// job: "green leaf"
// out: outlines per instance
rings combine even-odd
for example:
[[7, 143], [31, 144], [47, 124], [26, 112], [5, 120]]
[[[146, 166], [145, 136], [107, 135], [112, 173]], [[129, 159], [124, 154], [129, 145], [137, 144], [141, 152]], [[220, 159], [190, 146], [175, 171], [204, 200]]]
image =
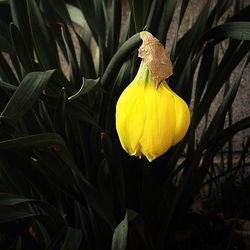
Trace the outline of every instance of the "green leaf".
[[85, 206], [81, 205], [79, 202], [75, 201], [74, 203], [75, 221], [75, 225], [77, 228], [81, 228], [84, 236], [86, 236], [83, 238], [85, 238], [88, 244], [93, 244], [94, 235], [93, 235], [90, 222], [90, 219], [86, 209]]
[[100, 195], [97, 189], [87, 181], [83, 175], [78, 171], [77, 170], [74, 174], [75, 179], [81, 193], [85, 195], [87, 201], [92, 208], [93, 209], [105, 220], [111, 229], [113, 229], [115, 225], [115, 216], [113, 212], [109, 210], [109, 208], [105, 202], [107, 202]]
[[102, 152], [105, 158], [102, 162], [99, 168], [98, 173], [98, 182], [100, 191], [103, 196], [110, 206], [110, 210], [112, 209], [116, 211], [117, 219], [119, 220], [123, 218], [126, 208], [125, 188], [124, 179], [124, 174], [122, 166], [119, 157], [117, 157], [118, 153], [117, 148], [113, 146], [113, 142], [107, 133], [102, 132], [101, 137], [101, 144]]
[[92, 31], [91, 31], [87, 22], [80, 9], [72, 5], [68, 4], [66, 4], [67, 9], [69, 13], [70, 17], [74, 23], [78, 24], [79, 26], [83, 28], [84, 32], [83, 38], [87, 46], [90, 47], [90, 42], [92, 35]]
[[[127, 58], [142, 42], [139, 32], [126, 41], [119, 49], [112, 58], [107, 67], [103, 75], [101, 80], [101, 84], [106, 88], [108, 83], [110, 84], [110, 82], [120, 68], [122, 64]], [[112, 86], [113, 85], [109, 86], [112, 87]]]
[[130, 1], [132, 6], [131, 7], [133, 15], [135, 27], [136, 32], [142, 32], [146, 24], [146, 19], [152, 3], [148, 0], [140, 1], [134, 0], [132, 0]]
[[66, 6], [65, 1], [61, 0], [49, 0], [50, 2], [50, 3], [54, 9], [63, 19], [66, 23], [73, 27], [73, 26], [70, 15]]
[[[81, 33], [83, 33], [82, 37], [77, 31], [73, 25], [72, 27], [74, 32], [77, 37], [80, 47], [80, 69], [84, 76], [90, 77], [92, 73], [94, 75], [95, 77], [95, 74], [93, 70], [94, 68], [91, 53], [90, 42], [91, 44], [92, 33], [80, 9], [72, 5], [68, 4], [66, 4], [67, 11], [69, 14], [72, 21], [82, 27]], [[69, 35], [66, 36], [68, 37], [64, 37], [64, 42], [66, 42], [68, 46], [67, 51], [68, 57], [73, 57], [69, 55], [69, 48], [71, 49], [70, 52], [73, 53], [72, 46], [68, 41], [69, 39]], [[64, 29], [67, 27], [63, 27]]]
[[58, 134], [54, 133], [44, 133], [40, 134], [32, 135], [28, 136], [20, 137], [13, 139], [2, 141], [0, 143], [0, 149], [7, 149], [26, 148], [30, 148], [35, 147], [39, 148], [44, 147], [50, 147], [54, 145], [60, 145], [65, 147], [65, 145], [62, 139]]
[[208, 80], [210, 72], [212, 68], [212, 64], [215, 60], [214, 55], [214, 49], [215, 51], [214, 45], [210, 44], [212, 43], [207, 43], [204, 48], [200, 65], [197, 78], [197, 81], [195, 93], [195, 101], [194, 108], [196, 108], [201, 97], [203, 92], [204, 92], [207, 80]]
[[9, 41], [9, 40], [5, 38], [1, 33], [0, 36], [0, 51], [9, 53], [10, 54], [15, 54], [15, 52], [12, 45]]
[[[105, 2], [104, 0], [94, 0], [95, 9], [96, 17], [96, 24], [98, 32], [99, 37], [102, 39], [102, 43], [105, 43], [106, 41], [106, 32], [107, 20], [107, 16]], [[117, 22], [120, 20], [116, 20]], [[93, 13], [92, 14], [93, 16]], [[98, 42], [99, 44], [99, 41]]]
[[215, 27], [207, 32], [201, 37], [200, 42], [202, 43], [207, 40], [214, 39], [218, 42], [219, 42], [225, 39], [229, 38], [237, 40], [250, 40], [250, 22], [228, 22]]
[[237, 133], [242, 130], [250, 128], [250, 116], [244, 118], [225, 129], [221, 131], [215, 136], [205, 143], [204, 147], [208, 148], [210, 147], [214, 155], [218, 152], [225, 143]]
[[66, 232], [66, 227], [67, 227], [65, 219], [65, 214], [62, 213], [64, 212], [60, 210], [56, 207], [46, 201], [39, 200], [35, 200], [34, 203], [41, 211], [40, 213], [43, 215], [48, 216], [50, 222], [55, 228], [56, 229], [60, 228], [60, 230], [65, 230]]
[[69, 97], [68, 100], [73, 100], [80, 96], [81, 96], [93, 90], [97, 87], [98, 87], [99, 83], [100, 83], [100, 79], [99, 78], [97, 79], [87, 79], [83, 77], [82, 80], [82, 85], [79, 91], [75, 94]]
[[[53, 197], [57, 197], [60, 192], [65, 196], [75, 199], [76, 197], [76, 187], [71, 183], [74, 183], [73, 175], [71, 170], [68, 165], [63, 162], [58, 155], [56, 150], [52, 150], [55, 148], [55, 145], [49, 145], [46, 149], [46, 146], [36, 145], [37, 141], [33, 141], [33, 146], [29, 146], [34, 148], [43, 149], [41, 152], [37, 153], [38, 157], [39, 157], [36, 164], [37, 176], [40, 180], [33, 181], [34, 177], [30, 176], [30, 183], [33, 183], [34, 187], [39, 190], [40, 193], [45, 193], [44, 196], [48, 197], [52, 196]], [[42, 183], [46, 184], [47, 190], [41, 186]], [[49, 135], [44, 134], [45, 139]], [[29, 173], [24, 175], [29, 177]], [[51, 198], [52, 201], [56, 198]], [[33, 169], [33, 174], [35, 171]], [[30, 169], [26, 171], [30, 171]], [[53, 166], [53, 168], [50, 167]]]
[[154, 36], [158, 33], [157, 32], [159, 25], [160, 19], [162, 14], [163, 4], [164, 1], [162, 0], [153, 0], [150, 6], [148, 15], [147, 16], [146, 24], [145, 26], [149, 32], [151, 32]]
[[181, 74], [186, 63], [188, 59], [192, 54], [192, 49], [197, 48], [196, 44], [197, 44], [198, 39], [204, 31], [206, 27], [206, 25], [208, 18], [210, 5], [210, 1], [208, 1], [204, 6], [192, 27], [178, 42], [176, 46], [176, 51], [174, 46], [174, 51], [171, 52], [171, 56], [177, 57], [175, 64], [174, 70], [175, 74], [170, 78], [170, 82], [174, 83], [178, 81], [178, 79]]
[[27, 48], [33, 48], [33, 45], [31, 36], [31, 32], [29, 24], [29, 20], [26, 5], [26, 0], [20, 0], [18, 1], [14, 0], [10, 0], [9, 3], [10, 3], [11, 11], [12, 18], [15, 25], [17, 26], [25, 40]]
[[107, 208], [104, 200], [100, 196], [98, 192], [95, 187], [90, 184], [77, 167], [74, 161], [72, 156], [68, 150], [62, 138], [58, 134], [52, 133], [43, 133], [45, 134], [40, 134], [13, 139], [0, 142], [0, 149], [26, 148], [40, 148], [44, 147], [48, 148], [53, 146], [55, 148], [58, 155], [61, 159], [71, 170], [73, 174], [76, 185], [79, 190], [85, 197], [87, 201], [96, 212], [99, 213], [105, 221], [109, 224], [112, 229], [115, 225], [114, 216]]
[[191, 59], [191, 56], [189, 56], [184, 66], [183, 70], [180, 74], [177, 81], [176, 81], [174, 86], [173, 88], [175, 92], [179, 95], [188, 103], [189, 103], [191, 96], [193, 84], [191, 83], [193, 83], [192, 78], [193, 80], [193, 73], [192, 75], [193, 69], [196, 67], [193, 67]]
[[79, 43], [80, 49], [80, 69], [83, 76], [87, 78], [96, 78], [96, 73], [92, 55], [91, 52], [90, 44], [88, 45], [89, 40], [86, 43], [86, 39], [84, 39], [86, 36], [83, 38], [76, 33], [77, 38]]
[[65, 134], [66, 118], [65, 110], [66, 106], [67, 98], [65, 88], [62, 88], [59, 95], [55, 111], [54, 116], [54, 125], [55, 129], [59, 134], [63, 135]]
[[4, 3], [2, 4], [6, 3], [6, 4], [10, 1], [8, 0], [0, 0], [0, 3]]
[[2, 112], [0, 116], [1, 119], [5, 119], [10, 120], [14, 123], [21, 119], [24, 114], [30, 109], [40, 96], [56, 70], [50, 70], [43, 72], [32, 72], [26, 75], [22, 82], [20, 84]]
[[66, 46], [67, 55], [70, 68], [70, 80], [73, 85], [77, 88], [80, 85], [81, 81], [81, 76], [77, 60], [75, 50], [71, 36], [67, 26], [61, 26], [61, 32], [65, 46]]
[[69, 14], [70, 18], [73, 22], [77, 24], [83, 28], [87, 28], [88, 26], [88, 25], [80, 9], [75, 6], [70, 4], [66, 4], [66, 7]]
[[113, 182], [109, 167], [106, 161], [104, 160], [100, 166], [98, 170], [97, 176], [98, 188], [100, 190], [100, 194], [105, 202], [107, 209], [113, 213], [115, 212], [114, 205], [114, 195]]
[[161, 43], [164, 44], [165, 44], [166, 40], [166, 36], [170, 25], [173, 17], [177, 2], [176, 0], [167, 0], [169, 1], [164, 1], [164, 5], [163, 7], [162, 14], [159, 27], [158, 29], [157, 36]]
[[[54, 131], [54, 124], [53, 126], [51, 115], [50, 115], [47, 107], [46, 106], [44, 101], [40, 99], [38, 99], [38, 114], [35, 113], [37, 112], [36, 110], [32, 110], [33, 113], [39, 122], [40, 119], [39, 125], [41, 123], [48, 129], [41, 129], [41, 132]], [[43, 128], [43, 125], [39, 127]]]
[[19, 80], [22, 80], [23, 76], [22, 78], [21, 67], [21, 66], [19, 61], [16, 55], [15, 53], [15, 55], [9, 54], [10, 56], [11, 63], [13, 67], [14, 71], [14, 72], [17, 76]]
[[[52, 133], [43, 133], [30, 136], [20, 137], [14, 139], [2, 141], [0, 143], [0, 148], [6, 150], [16, 150], [13, 152], [21, 150], [26, 150], [24, 154], [29, 150], [38, 149], [44, 149], [41, 151], [36, 152], [36, 158], [30, 163], [33, 165], [28, 165], [26, 161], [21, 168], [21, 172], [29, 183], [45, 197], [50, 196], [54, 197], [58, 193], [51, 192], [49, 187], [53, 188], [57, 187], [56, 191], [59, 190], [69, 197], [75, 197], [76, 192], [74, 188], [72, 171], [68, 162], [71, 162], [69, 153], [62, 153], [63, 157], [67, 156], [67, 159], [60, 157], [61, 150], [67, 152], [67, 149], [62, 138], [58, 134]], [[10, 181], [12, 181], [11, 174], [6, 173], [9, 177]], [[31, 151], [28, 156], [30, 158]]]
[[13, 85], [8, 83], [1, 80], [0, 81], [0, 87], [1, 87], [11, 90], [16, 90], [17, 88], [17, 87]]
[[7, 23], [1, 20], [1, 17], [0, 20], [0, 31], [1, 35], [5, 37], [5, 40], [6, 38], [9, 42], [10, 38], [9, 27], [9, 23]]
[[68, 230], [66, 238], [61, 249], [62, 250], [75, 250], [79, 249], [81, 243], [82, 237], [82, 233], [80, 229], [76, 229], [74, 228], [68, 227]]
[[69, 115], [75, 119], [75, 120], [80, 121], [86, 122], [95, 126], [98, 130], [102, 130], [100, 126], [99, 126], [97, 122], [89, 112], [84, 106], [78, 103], [70, 102], [70, 105], [67, 105], [66, 110], [68, 111], [65, 113], [71, 114]]
[[[97, 13], [93, 10], [95, 10], [95, 8], [94, 1], [84, 0], [79, 0], [77, 1], [88, 25], [90, 28], [96, 41], [98, 41], [99, 29], [102, 29], [102, 27], [98, 27], [97, 20], [96, 22], [96, 17]], [[90, 11], [91, 10], [92, 10], [94, 11]]]
[[211, 138], [215, 135], [214, 134], [219, 132], [218, 130], [221, 126], [221, 124], [224, 124], [226, 114], [230, 108], [236, 96], [242, 77], [247, 61], [248, 58], [246, 56], [245, 61], [241, 67], [240, 71], [237, 78], [234, 82], [234, 83], [225, 96], [222, 102], [214, 116], [207, 130], [200, 143], [202, 144], [202, 142], [206, 143]]
[[20, 219], [28, 218], [33, 217], [39, 215], [33, 211], [30, 211], [29, 209], [22, 207], [4, 206], [0, 206], [0, 223], [4, 223], [14, 221]]
[[52, 31], [47, 28], [45, 22], [44, 17], [41, 12], [35, 0], [27, 0], [27, 6], [29, 17], [29, 21], [32, 35], [33, 41], [38, 58], [44, 69], [58, 69], [59, 67], [59, 62], [57, 50], [55, 41], [52, 38], [51, 33]]
[[192, 195], [192, 196], [189, 202], [194, 198], [199, 191], [211, 165], [213, 161], [214, 157], [228, 140], [229, 140], [237, 133], [242, 130], [250, 128], [250, 116], [249, 116], [245, 118], [244, 118], [225, 129], [223, 130], [211, 139], [212, 140], [207, 141], [205, 147], [208, 149], [203, 157], [203, 159], [202, 163], [199, 167], [199, 169], [197, 169], [195, 181], [192, 186], [193, 190], [189, 190]]
[[35, 233], [37, 242], [38, 242], [38, 245], [41, 246], [42, 249], [47, 249], [48, 245], [49, 247], [50, 240], [50, 236], [46, 228], [38, 219], [34, 218], [33, 217], [32, 224], [32, 228]]
[[113, 233], [112, 244], [112, 250], [125, 250], [126, 248], [127, 241], [128, 227], [128, 221], [127, 212], [123, 220], [118, 224]]
[[0, 1], [0, 14], [1, 20], [2, 20], [7, 23], [9, 23], [11, 19], [10, 11], [10, 7], [7, 1], [5, 1], [1, 3]]
[[199, 124], [198, 123], [209, 108], [211, 104], [212, 101], [221, 88], [226, 79], [228, 79], [229, 76], [233, 70], [239, 63], [245, 55], [249, 52], [250, 44], [248, 41], [244, 41], [241, 45], [235, 48], [235, 46], [229, 46], [217, 70], [214, 72], [209, 80], [210, 85], [209, 86], [203, 96], [197, 109], [197, 111], [195, 117], [195, 124]]
[[1, 183], [2, 187], [4, 187], [5, 188], [1, 190], [7, 193], [18, 193], [16, 194], [23, 193], [21, 194], [25, 193], [24, 188], [25, 190], [25, 186], [23, 184], [23, 179], [20, 178], [16, 173], [16, 169], [10, 167], [10, 163], [5, 160], [4, 157], [3, 151], [1, 151], [0, 169]]
[[31, 199], [25, 198], [21, 196], [13, 194], [7, 193], [0, 193], [0, 206], [4, 205], [6, 206], [10, 206], [15, 205], [29, 201], [33, 200]]
[[14, 85], [18, 85], [19, 83], [18, 79], [17, 79], [15, 74], [9, 64], [6, 60], [2, 54], [1, 52], [0, 54], [0, 78], [4, 81], [10, 83]]
[[131, 60], [127, 60], [121, 67], [118, 74], [116, 78], [112, 89], [111, 96], [115, 96], [117, 98], [121, 93], [125, 87], [130, 81], [130, 76]]
[[134, 27], [134, 25], [132, 25], [133, 21], [132, 15], [131, 12], [128, 14], [128, 17], [126, 21], [125, 21], [123, 33], [122, 31], [120, 39], [120, 44], [122, 44], [131, 36], [135, 33], [135, 32], [132, 27]]
[[250, 5], [247, 6], [239, 12], [234, 15], [234, 16], [229, 19], [230, 22], [241, 21], [250, 21], [249, 10], [250, 12]]
[[119, 44], [119, 40], [121, 25], [121, 1], [117, 0], [112, 0], [111, 11], [109, 23], [108, 38], [108, 49], [110, 57], [114, 54], [117, 49]]
[[32, 56], [32, 51], [27, 48], [27, 46], [26, 42], [23, 37], [21, 33], [17, 27], [14, 23], [11, 23], [10, 26], [11, 36], [14, 48], [15, 48], [16, 53], [26, 72], [29, 72], [34, 70], [34, 68]]

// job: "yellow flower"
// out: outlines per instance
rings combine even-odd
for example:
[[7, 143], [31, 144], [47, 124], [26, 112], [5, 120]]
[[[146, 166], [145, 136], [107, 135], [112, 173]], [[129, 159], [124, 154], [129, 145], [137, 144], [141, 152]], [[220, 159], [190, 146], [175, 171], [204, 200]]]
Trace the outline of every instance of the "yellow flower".
[[127, 87], [120, 96], [116, 106], [116, 127], [121, 144], [125, 151], [132, 155], [141, 157], [143, 154], [150, 162], [167, 151], [172, 146], [178, 143], [183, 138], [186, 133], [190, 123], [190, 112], [186, 103], [177, 95], [171, 90], [165, 81], [162, 81], [157, 88], [145, 63], [142, 61], [136, 77]]

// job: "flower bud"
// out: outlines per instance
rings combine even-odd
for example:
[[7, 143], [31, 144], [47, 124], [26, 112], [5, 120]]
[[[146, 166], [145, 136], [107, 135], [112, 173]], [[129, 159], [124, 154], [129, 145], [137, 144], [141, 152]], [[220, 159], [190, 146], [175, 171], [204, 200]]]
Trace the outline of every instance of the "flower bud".
[[170, 89], [165, 80], [156, 86], [156, 84], [149, 71], [146, 64], [142, 61], [139, 69], [134, 79], [123, 92], [119, 98], [116, 107], [116, 128], [122, 146], [126, 152], [133, 156], [146, 156], [150, 162], [167, 151], [172, 146], [178, 143], [185, 135], [190, 123], [190, 112], [186, 103], [176, 94]]

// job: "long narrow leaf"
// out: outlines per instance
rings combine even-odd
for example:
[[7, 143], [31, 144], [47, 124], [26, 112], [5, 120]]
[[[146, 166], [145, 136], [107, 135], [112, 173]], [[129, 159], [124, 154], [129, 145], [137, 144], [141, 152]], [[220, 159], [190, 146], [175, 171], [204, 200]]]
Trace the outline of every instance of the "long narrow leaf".
[[82, 78], [82, 85], [78, 92], [77, 93], [73, 95], [68, 98], [69, 100], [73, 100], [74, 99], [91, 91], [97, 87], [100, 82], [99, 79], [90, 79]]
[[50, 0], [50, 3], [56, 12], [63, 18], [66, 23], [72, 27], [73, 27], [72, 21], [70, 15], [66, 6], [65, 1], [61, 0]]
[[68, 230], [66, 238], [62, 247], [61, 250], [75, 250], [79, 249], [81, 242], [82, 238], [82, 234], [81, 230], [72, 228], [69, 227]]
[[70, 78], [71, 82], [76, 88], [80, 86], [81, 82], [81, 77], [78, 64], [76, 55], [72, 40], [70, 33], [67, 27], [68, 26], [62, 26], [61, 29], [63, 40], [65, 44], [68, 60], [70, 68]]
[[228, 51], [229, 52], [225, 54], [219, 66], [217, 72], [219, 73], [214, 73], [212, 78], [209, 80], [212, 85], [208, 88], [201, 101], [199, 105], [197, 110], [197, 114], [195, 123], [197, 124], [208, 109], [212, 101], [222, 86], [223, 83], [228, 77], [232, 71], [247, 53], [249, 52], [250, 44], [248, 41], [244, 41], [241, 45], [237, 50], [232, 53], [231, 52], [229, 47]]
[[237, 40], [250, 40], [250, 22], [229, 22], [220, 25], [212, 29], [206, 33], [204, 35], [201, 39], [201, 43], [210, 39], [214, 39], [218, 42], [219, 42], [225, 39], [229, 38]]
[[29, 20], [34, 46], [36, 50], [37, 55], [44, 69], [58, 69], [59, 67], [59, 60], [56, 45], [53, 39], [52, 39], [50, 31], [48, 30], [44, 21], [44, 18], [36, 2], [36, 1], [31, 0], [27, 0], [28, 12], [29, 16]]
[[13, 85], [8, 83], [1, 80], [0, 81], [0, 87], [1, 87], [11, 90], [16, 90], [17, 88], [17, 87]]
[[24, 197], [13, 194], [7, 193], [0, 193], [0, 205], [3, 206], [1, 205], [10, 206], [15, 205], [29, 201], [33, 200], [32, 199], [24, 198]]
[[10, 120], [15, 123], [16, 122], [28, 111], [37, 100], [42, 93], [46, 86], [50, 80], [55, 70], [49, 70], [51, 71], [41, 72], [33, 72], [28, 74], [23, 80], [9, 101], [5, 108], [2, 112], [0, 117], [5, 119]]
[[177, 2], [176, 0], [171, 0], [169, 1], [165, 1], [164, 3], [161, 20], [160, 19], [160, 23], [157, 35], [158, 38], [162, 44], [165, 44], [166, 38], [167, 33], [172, 20]]
[[112, 245], [112, 250], [125, 250], [126, 248], [127, 241], [128, 227], [128, 221], [127, 212], [124, 218], [120, 223], [115, 229], [113, 234]]
[[106, 85], [108, 84], [114, 74], [117, 73], [117, 72], [121, 65], [125, 60], [133, 51], [137, 46], [139, 46], [142, 41], [139, 35], [139, 32], [132, 37], [127, 40], [119, 49], [113, 57], [106, 69], [101, 80], [102, 85], [105, 87], [107, 87]]
[[226, 95], [223, 99], [223, 101], [219, 107], [212, 120], [206, 132], [206, 134], [202, 139], [202, 141], [206, 142], [207, 141], [212, 137], [214, 133], [218, 132], [217, 130], [220, 126], [220, 124], [224, 124], [225, 121], [224, 121], [226, 114], [230, 108], [232, 104], [237, 93], [238, 89], [240, 85], [241, 80], [247, 61], [247, 56], [242, 66], [237, 78], [232, 86], [229, 90]]
[[6, 39], [0, 32], [0, 51], [10, 53], [8, 54], [13, 54], [15, 53], [12, 45], [8, 39]]
[[92, 35], [92, 33], [87, 22], [80, 9], [72, 5], [68, 4], [66, 4], [67, 9], [69, 13], [70, 17], [73, 22], [77, 24], [81, 27], [82, 27], [83, 31], [84, 34], [82, 38], [85, 42], [85, 43], [89, 48], [90, 46], [90, 42]]
[[15, 49], [16, 53], [26, 72], [29, 72], [34, 70], [33, 60], [32, 57], [31, 52], [27, 47], [26, 43], [21, 33], [15, 24], [12, 23], [10, 26], [12, 42]]
[[[100, 30], [101, 28], [102, 27], [98, 27], [96, 19], [96, 15], [97, 13], [93, 10], [95, 10], [94, 1], [82, 0], [77, 0], [78, 4], [84, 16], [87, 23], [91, 30], [96, 41], [98, 41], [99, 28]], [[90, 11], [91, 10], [93, 11]]]
[[15, 74], [7, 61], [4, 56], [0, 52], [0, 76], [3, 81], [10, 83], [14, 85], [18, 85], [19, 83], [19, 82]]
[[31, 35], [31, 32], [28, 19], [29, 20], [27, 11], [26, 6], [26, 0], [20, 0], [18, 1], [14, 0], [10, 0], [11, 13], [14, 24], [17, 26], [21, 33], [24, 38], [25, 36], [25, 41], [28, 48], [32, 48], [33, 46]]
[[118, 47], [119, 43], [119, 39], [121, 26], [121, 2], [118, 0], [112, 0], [111, 15], [109, 22], [109, 28], [108, 41], [108, 45], [110, 56], [112, 56]]
[[39, 215], [34, 212], [35, 211], [29, 211], [31, 210], [22, 207], [2, 206], [0, 208], [0, 223], [4, 223], [14, 221], [20, 219], [28, 218], [33, 217]]

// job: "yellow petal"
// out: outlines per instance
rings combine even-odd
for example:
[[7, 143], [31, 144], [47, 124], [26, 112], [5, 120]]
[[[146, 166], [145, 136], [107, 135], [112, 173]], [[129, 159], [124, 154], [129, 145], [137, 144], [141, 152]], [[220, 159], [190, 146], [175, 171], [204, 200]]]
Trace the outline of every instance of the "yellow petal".
[[190, 124], [190, 112], [188, 107], [184, 100], [177, 95], [176, 93], [171, 90], [169, 86], [167, 86], [168, 90], [173, 94], [175, 101], [175, 106], [176, 120], [176, 124], [173, 142], [171, 146], [175, 145], [182, 140], [186, 133]]
[[155, 84], [153, 80], [150, 81], [152, 82], [148, 82], [145, 89], [145, 120], [144, 129], [140, 140], [141, 150], [142, 154], [146, 156], [149, 161], [153, 160], [164, 153], [168, 150], [172, 143], [175, 130], [175, 119], [174, 98], [172, 94], [167, 89], [164, 84], [160, 84], [160, 85], [156, 90]]
[[172, 145], [174, 145], [181, 141], [185, 135], [188, 129], [190, 122], [190, 113], [189, 109], [187, 105], [180, 97], [176, 95], [175, 98], [175, 103], [176, 121], [176, 125], [174, 139]]
[[140, 155], [139, 146], [139, 140], [141, 136], [144, 122], [145, 118], [144, 105], [144, 84], [139, 80], [135, 78], [133, 82], [129, 84], [127, 88], [123, 92], [118, 100], [116, 107], [116, 127], [118, 134], [119, 138], [123, 148], [131, 155]]

